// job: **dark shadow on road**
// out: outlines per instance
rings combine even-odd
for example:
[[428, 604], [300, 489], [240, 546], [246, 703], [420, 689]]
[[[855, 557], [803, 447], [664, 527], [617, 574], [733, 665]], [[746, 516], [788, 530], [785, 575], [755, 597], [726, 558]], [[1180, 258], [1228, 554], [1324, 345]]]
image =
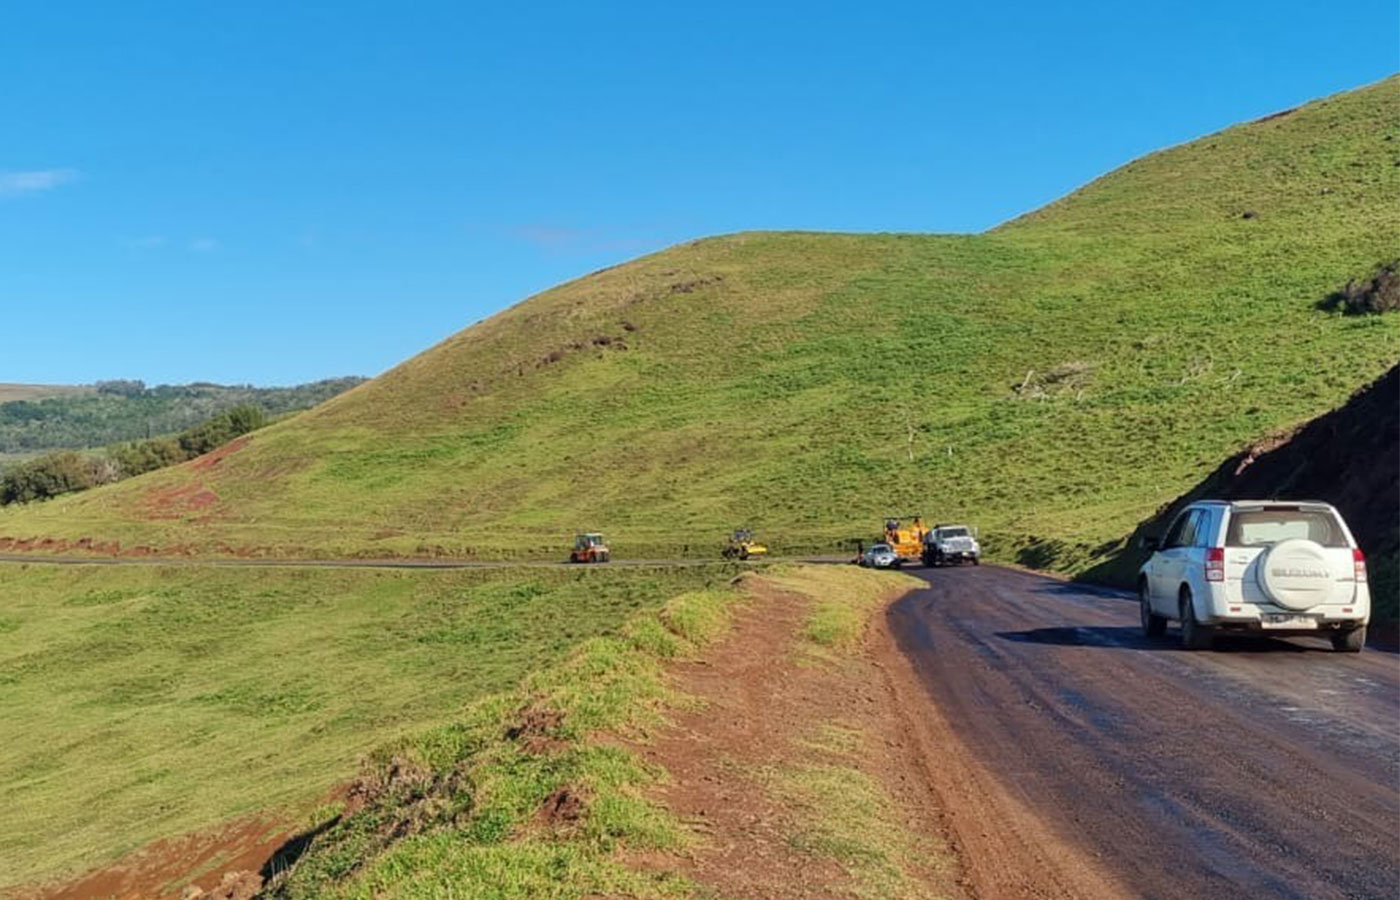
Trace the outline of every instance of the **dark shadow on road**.
[[1047, 580], [1029, 589], [1035, 593], [1041, 593], [1059, 596], [1082, 597], [1086, 595], [1101, 599], [1122, 600], [1137, 602], [1136, 596], [1115, 588], [1082, 582], [1064, 582]]
[[[1075, 627], [1052, 627], [1010, 632], [997, 632], [996, 637], [1012, 642], [1060, 646], [1074, 646], [1155, 651], [1182, 652], [1182, 647], [1174, 633], [1159, 639], [1145, 638], [1137, 626], [1079, 626]], [[1223, 635], [1216, 638], [1213, 648], [1213, 652], [1258, 653], [1285, 653], [1332, 652], [1330, 646], [1324, 643], [1306, 643], [1267, 637], [1248, 637]]]

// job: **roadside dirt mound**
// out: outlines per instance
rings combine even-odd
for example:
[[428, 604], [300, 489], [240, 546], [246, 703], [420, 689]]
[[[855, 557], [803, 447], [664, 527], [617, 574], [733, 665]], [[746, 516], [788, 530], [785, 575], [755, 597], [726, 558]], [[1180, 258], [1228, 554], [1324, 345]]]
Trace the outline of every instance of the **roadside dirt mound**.
[[1339, 310], [1348, 315], [1376, 314], [1400, 310], [1400, 259], [1380, 266], [1372, 277], [1349, 281], [1342, 290], [1331, 294], [1317, 305], [1326, 310]]
[[470, 805], [471, 795], [466, 775], [456, 771], [443, 775], [436, 775], [418, 764], [403, 757], [396, 756], [386, 765], [369, 769], [349, 787], [341, 819], [347, 819], [367, 809], [379, 811], [376, 833], [386, 844], [423, 831], [466, 812]]
[[7, 900], [196, 900], [248, 900], [261, 888], [263, 880], [259, 872], [265, 861], [286, 843], [292, 832], [283, 824], [264, 820], [250, 820], [207, 831], [159, 841], [117, 862], [95, 870], [67, 884], [15, 889], [0, 893]]
[[552, 792], [536, 815], [536, 823], [550, 830], [557, 831], [572, 827], [582, 819], [587, 809], [587, 801], [579, 788], [564, 787]]
[[523, 711], [519, 722], [507, 729], [504, 736], [509, 740], [518, 741], [525, 752], [534, 755], [544, 755], [552, 752], [567, 744], [558, 734], [565, 718], [561, 711], [531, 706]]
[[181, 894], [180, 900], [252, 900], [262, 888], [263, 878], [259, 873], [251, 871], [233, 871], [225, 874], [218, 884], [207, 890], [192, 885]]

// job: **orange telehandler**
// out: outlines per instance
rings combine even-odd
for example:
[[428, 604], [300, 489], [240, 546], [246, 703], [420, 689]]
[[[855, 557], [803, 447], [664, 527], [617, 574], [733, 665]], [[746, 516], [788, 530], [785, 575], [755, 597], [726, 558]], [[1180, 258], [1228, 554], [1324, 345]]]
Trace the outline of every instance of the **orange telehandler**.
[[884, 539], [901, 559], [910, 562], [918, 562], [922, 556], [924, 538], [930, 530], [923, 524], [920, 515], [913, 515], [909, 527], [903, 527], [899, 518], [891, 517], [885, 521]]

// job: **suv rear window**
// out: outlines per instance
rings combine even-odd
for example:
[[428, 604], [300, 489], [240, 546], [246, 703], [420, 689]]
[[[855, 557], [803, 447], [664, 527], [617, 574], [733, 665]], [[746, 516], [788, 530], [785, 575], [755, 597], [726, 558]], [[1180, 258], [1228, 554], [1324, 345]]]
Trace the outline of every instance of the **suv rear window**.
[[1348, 547], [1345, 536], [1334, 515], [1327, 511], [1290, 509], [1261, 509], [1236, 512], [1232, 515], [1226, 538], [1227, 547], [1256, 547], [1270, 545], [1287, 539], [1300, 538], [1311, 540], [1325, 547]]

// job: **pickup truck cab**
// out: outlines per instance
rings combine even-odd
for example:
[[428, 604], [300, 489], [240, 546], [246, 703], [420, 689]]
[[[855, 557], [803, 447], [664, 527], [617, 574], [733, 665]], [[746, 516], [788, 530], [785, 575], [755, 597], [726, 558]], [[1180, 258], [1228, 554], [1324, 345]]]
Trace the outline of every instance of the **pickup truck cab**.
[[953, 565], [969, 562], [975, 565], [980, 565], [980, 546], [976, 538], [976, 530], [964, 525], [936, 525], [925, 534], [921, 557], [923, 565], [934, 567]]
[[1220, 633], [1254, 633], [1284, 636], [1308, 635], [1329, 637], [1338, 652], [1358, 652], [1364, 646], [1371, 608], [1364, 557], [1339, 513], [1329, 504], [1318, 502], [1242, 501], [1202, 501], [1190, 504], [1173, 521], [1163, 537], [1143, 542], [1153, 553], [1140, 570], [1137, 582], [1143, 632], [1150, 637], [1162, 636], [1170, 619], [1180, 622], [1183, 645], [1191, 649], [1206, 649]]

